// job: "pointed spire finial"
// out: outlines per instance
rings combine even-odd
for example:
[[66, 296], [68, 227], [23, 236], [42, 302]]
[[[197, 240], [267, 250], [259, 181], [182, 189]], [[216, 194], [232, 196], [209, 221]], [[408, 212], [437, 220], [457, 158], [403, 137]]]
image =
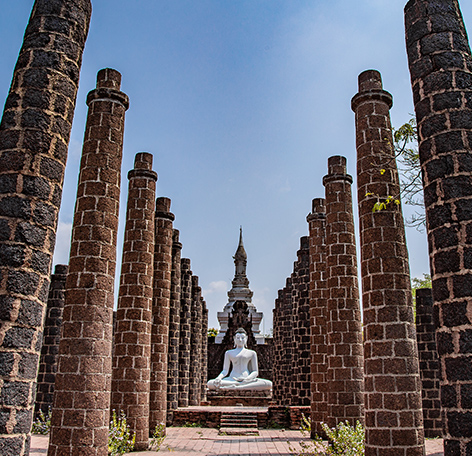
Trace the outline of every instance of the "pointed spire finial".
[[238, 247], [234, 257], [235, 261], [237, 259], [244, 259], [244, 261], [247, 257], [244, 247], [242, 235], [242, 225], [240, 225], [240, 234]]

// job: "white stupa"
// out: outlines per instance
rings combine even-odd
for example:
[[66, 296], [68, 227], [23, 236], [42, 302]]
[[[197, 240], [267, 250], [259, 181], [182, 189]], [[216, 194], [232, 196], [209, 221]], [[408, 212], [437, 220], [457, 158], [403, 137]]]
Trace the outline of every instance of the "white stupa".
[[228, 320], [231, 315], [235, 301], [243, 301], [248, 305], [249, 315], [252, 319], [252, 331], [257, 343], [264, 344], [264, 336], [260, 334], [260, 324], [263, 317], [263, 313], [258, 311], [251, 301], [253, 293], [249, 288], [249, 281], [246, 274], [247, 256], [243, 243], [242, 232], [242, 228], [240, 228], [240, 235], [238, 247], [234, 256], [235, 270], [235, 275], [232, 283], [232, 287], [228, 294], [229, 299], [222, 312], [218, 312], [217, 316], [220, 326], [219, 332], [215, 340], [216, 343], [221, 343], [228, 329]]

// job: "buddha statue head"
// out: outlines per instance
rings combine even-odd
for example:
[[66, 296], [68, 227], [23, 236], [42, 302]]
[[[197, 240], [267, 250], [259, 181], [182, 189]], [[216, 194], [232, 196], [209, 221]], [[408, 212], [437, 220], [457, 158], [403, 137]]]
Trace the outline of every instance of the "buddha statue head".
[[247, 342], [248, 338], [247, 333], [243, 328], [239, 328], [236, 332], [234, 338], [234, 346], [243, 348], [241, 347], [247, 348]]

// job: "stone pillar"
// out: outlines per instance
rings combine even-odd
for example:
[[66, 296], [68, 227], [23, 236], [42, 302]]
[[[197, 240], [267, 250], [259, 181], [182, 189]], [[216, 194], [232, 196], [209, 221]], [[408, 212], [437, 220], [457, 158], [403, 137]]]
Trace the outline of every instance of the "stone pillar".
[[165, 197], [161, 197], [156, 199], [155, 230], [154, 279], [154, 294], [152, 311], [153, 315], [153, 322], [151, 342], [151, 379], [150, 402], [150, 429], [154, 430], [157, 424], [166, 424], [167, 406], [167, 382], [169, 323], [172, 258], [172, 244], [174, 215], [170, 212], [171, 200]]
[[342, 422], [349, 421], [353, 426], [357, 421], [364, 422], [364, 385], [362, 328], [357, 275], [357, 261], [351, 190], [352, 177], [347, 174], [346, 157], [334, 156], [328, 159], [328, 173], [323, 179], [326, 195], [326, 254], [328, 299], [327, 342], [328, 424], [331, 428]]
[[283, 375], [281, 366], [282, 364], [283, 340], [282, 333], [282, 318], [283, 296], [283, 291], [278, 289], [278, 297], [276, 298], [273, 313], [273, 342], [274, 348], [273, 371], [273, 383], [272, 398], [274, 403], [278, 405], [282, 405], [283, 395]]
[[278, 363], [276, 368], [279, 372], [278, 377], [278, 385], [274, 387], [275, 395], [278, 399], [276, 404], [290, 406], [292, 402], [291, 387], [291, 381], [293, 373], [293, 324], [292, 277], [286, 279], [286, 286], [281, 290], [279, 290], [278, 298], [280, 305], [277, 336], [278, 340], [276, 346], [280, 347], [280, 354], [278, 357]]
[[311, 391], [312, 395], [311, 406], [312, 437], [323, 432], [320, 423], [328, 421], [327, 408], [327, 383], [326, 379], [327, 361], [327, 308], [328, 290], [326, 286], [326, 246], [325, 242], [326, 220], [326, 213], [325, 200], [320, 197], [312, 200], [312, 211], [307, 217], [309, 228], [310, 279], [310, 316], [311, 338]]
[[181, 298], [180, 321], [179, 363], [179, 407], [188, 407], [189, 403], [189, 387], [191, 339], [191, 317], [192, 295], [192, 275], [190, 259], [184, 258], [181, 261]]
[[393, 147], [389, 110], [392, 105], [392, 96], [383, 90], [380, 73], [371, 69], [359, 75], [359, 92], [352, 100], [352, 108], [356, 114], [356, 130], [359, 210], [361, 251], [361, 269], [364, 313], [366, 456], [405, 456], [424, 455], [423, 425], [421, 403], [421, 389], [412, 302], [408, 258], [401, 207], [392, 202], [382, 211], [372, 212], [376, 199], [399, 195], [399, 182]]
[[198, 283], [198, 277], [194, 275], [192, 277], [192, 296], [191, 321], [190, 361], [189, 382], [189, 405], [200, 405], [201, 401], [201, 367], [202, 345], [202, 314], [201, 289]]
[[433, 319], [433, 303], [432, 290], [428, 288], [416, 290], [416, 324], [418, 351], [422, 386], [422, 404], [423, 412], [425, 437], [433, 438], [442, 436], [442, 426], [440, 400], [440, 376], [438, 356], [436, 344], [436, 340], [435, 325]]
[[52, 408], [55, 377], [57, 369], [59, 346], [65, 295], [65, 285], [68, 266], [59, 264], [55, 266], [55, 271], [51, 278], [47, 305], [46, 318], [44, 326], [43, 340], [37, 380], [37, 386], [35, 406], [35, 415], [40, 410], [47, 414], [49, 408]]
[[202, 298], [202, 347], [201, 370], [201, 401], [206, 403], [207, 399], [207, 392], [208, 370], [208, 310], [206, 306], [206, 302]]
[[300, 248], [297, 253], [298, 258], [294, 270], [294, 277], [292, 295], [293, 319], [293, 339], [292, 378], [290, 379], [291, 389], [291, 405], [296, 406], [311, 405], [310, 350], [310, 320], [309, 297], [309, 238], [305, 236], [300, 239]]
[[116, 330], [114, 336], [114, 347], [112, 381], [112, 407], [117, 413], [124, 412], [131, 432], [136, 434], [135, 450], [139, 451], [149, 449], [149, 407], [151, 342], [153, 282], [155, 192], [157, 175], [152, 169], [153, 158], [151, 154], [143, 152], [136, 155], [134, 169], [128, 172], [129, 186], [120, 283], [116, 319]]
[[405, 8], [406, 42], [419, 136], [419, 155], [423, 176], [424, 196], [435, 312], [438, 317], [437, 340], [441, 374], [441, 399], [445, 456], [454, 456], [472, 453], [472, 346], [469, 341], [472, 330], [472, 317], [470, 311], [472, 300], [472, 262], [470, 254], [472, 245], [472, 215], [471, 170], [470, 157], [472, 149], [472, 59], [466, 31], [457, 0], [445, 0], [441, 2], [429, 0], [410, 0]]
[[66, 296], [63, 317], [62, 333], [59, 350], [59, 362], [55, 385], [53, 415], [48, 456], [68, 454], [107, 455], [112, 364], [111, 365], [115, 270], [123, 138], [125, 112], [129, 105], [128, 97], [120, 91], [121, 75], [116, 70], [102, 69], [97, 74], [97, 88], [88, 94], [87, 103], [89, 107], [81, 163], [73, 227], [69, 268], [66, 284]]
[[37, 375], [55, 239], [69, 141], [76, 100], [82, 56], [91, 16], [91, 0], [59, 0], [52, 3], [47, 0], [36, 0], [25, 33], [0, 125], [0, 305], [1, 311], [0, 348], [0, 455], [28, 455]]
[[180, 303], [181, 295], [181, 255], [182, 245], [179, 241], [179, 230], [173, 229], [171, 285], [170, 303], [169, 326], [168, 366], [167, 393], [167, 424], [171, 426], [173, 419], [173, 413], [178, 407], [179, 385], [179, 353], [180, 331], [180, 311], [181, 307]]

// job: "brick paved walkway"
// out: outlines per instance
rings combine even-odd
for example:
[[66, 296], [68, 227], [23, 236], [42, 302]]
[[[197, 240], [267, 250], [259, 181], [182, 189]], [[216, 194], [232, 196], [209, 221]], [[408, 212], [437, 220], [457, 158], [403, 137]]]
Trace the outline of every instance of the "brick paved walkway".
[[[221, 456], [234, 455], [243, 456], [290, 455], [288, 440], [294, 447], [303, 437], [299, 431], [283, 430], [260, 430], [260, 436], [218, 436], [218, 430], [205, 428], [194, 428], [172, 427], [167, 429], [167, 437], [158, 453], [176, 456], [193, 456], [197, 455], [208, 456]], [[32, 436], [30, 456], [45, 456], [47, 452], [48, 436]], [[442, 439], [435, 439], [426, 441], [426, 456], [443, 456]], [[156, 452], [146, 451], [129, 453], [129, 456], [152, 456], [157, 454]]]

